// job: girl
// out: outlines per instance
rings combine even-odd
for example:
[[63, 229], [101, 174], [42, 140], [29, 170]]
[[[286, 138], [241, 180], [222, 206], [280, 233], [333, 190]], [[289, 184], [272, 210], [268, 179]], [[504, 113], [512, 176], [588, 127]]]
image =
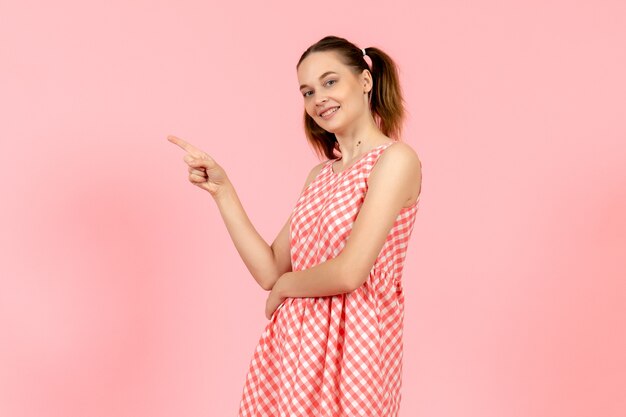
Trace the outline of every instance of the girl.
[[230, 235], [247, 268], [260, 286], [270, 292], [266, 304], [266, 317], [270, 320], [261, 336], [249, 366], [239, 410], [239, 417], [278, 417], [285, 416], [346, 417], [350, 416], [397, 417], [401, 397], [402, 345], [404, 298], [401, 278], [406, 252], [418, 209], [421, 186], [421, 162], [412, 148], [399, 139], [405, 112], [395, 62], [377, 47], [360, 49], [342, 37], [327, 36], [308, 48], [302, 55], [296, 68], [304, 105], [304, 130], [309, 143], [325, 160], [311, 169], [292, 212], [271, 246], [266, 243], [250, 222], [223, 168], [201, 150], [173, 136], [167, 138], [188, 152], [184, 159], [189, 166], [189, 180], [210, 193], [215, 199]]

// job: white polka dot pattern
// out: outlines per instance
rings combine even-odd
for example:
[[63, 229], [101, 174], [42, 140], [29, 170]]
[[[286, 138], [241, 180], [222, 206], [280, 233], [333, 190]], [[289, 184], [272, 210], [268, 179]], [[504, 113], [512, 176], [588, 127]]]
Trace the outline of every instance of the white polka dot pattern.
[[[239, 409], [239, 417], [397, 417], [401, 398], [403, 339], [404, 297], [401, 280], [406, 253], [419, 205], [419, 198], [412, 206], [402, 208], [365, 283], [352, 292], [328, 297], [309, 297], [287, 298], [274, 313], [261, 336], [250, 364]], [[367, 191], [368, 175], [378, 158], [392, 142], [374, 148], [346, 170], [336, 173], [332, 169], [333, 160], [328, 160], [317, 176], [303, 191], [294, 208], [290, 228], [291, 259], [294, 271], [304, 270], [337, 256], [344, 247]]]

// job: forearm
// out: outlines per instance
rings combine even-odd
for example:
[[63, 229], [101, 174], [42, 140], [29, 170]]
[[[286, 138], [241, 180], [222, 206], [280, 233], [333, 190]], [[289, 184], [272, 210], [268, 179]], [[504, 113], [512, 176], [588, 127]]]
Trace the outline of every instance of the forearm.
[[343, 265], [340, 256], [319, 264], [313, 267], [299, 271], [294, 271], [283, 274], [276, 283], [278, 294], [283, 297], [320, 297], [331, 296], [351, 292], [353, 289], [343, 271]]
[[277, 280], [272, 274], [277, 274], [272, 248], [262, 237], [254, 227], [246, 213], [232, 184], [227, 187], [215, 198], [218, 208], [231, 238], [241, 258], [251, 274], [257, 282], [262, 288], [267, 289], [267, 283]]

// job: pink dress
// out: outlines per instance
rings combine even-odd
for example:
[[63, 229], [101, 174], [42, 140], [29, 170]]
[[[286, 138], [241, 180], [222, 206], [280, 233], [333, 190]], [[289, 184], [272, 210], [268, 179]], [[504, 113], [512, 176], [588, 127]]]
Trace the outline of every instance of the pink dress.
[[[403, 342], [404, 297], [401, 279], [405, 257], [419, 204], [419, 197], [413, 206], [402, 208], [366, 281], [353, 292], [333, 296], [287, 298], [274, 313], [261, 336], [252, 358], [246, 378], [239, 410], [239, 417], [397, 417], [401, 398]], [[333, 173], [332, 164], [336, 159], [328, 160], [317, 176], [303, 191], [295, 206], [290, 226], [291, 259], [293, 271], [304, 270], [338, 256], [348, 238], [368, 188], [368, 175], [382, 152], [395, 141], [372, 149], [351, 166], [338, 173]]]

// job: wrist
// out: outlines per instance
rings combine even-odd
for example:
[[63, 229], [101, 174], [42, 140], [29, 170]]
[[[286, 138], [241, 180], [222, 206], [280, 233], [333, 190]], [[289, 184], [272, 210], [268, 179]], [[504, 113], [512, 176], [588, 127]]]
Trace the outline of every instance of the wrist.
[[224, 203], [236, 200], [237, 196], [233, 186], [231, 182], [226, 182], [220, 186], [217, 192], [213, 196], [217, 203]]

